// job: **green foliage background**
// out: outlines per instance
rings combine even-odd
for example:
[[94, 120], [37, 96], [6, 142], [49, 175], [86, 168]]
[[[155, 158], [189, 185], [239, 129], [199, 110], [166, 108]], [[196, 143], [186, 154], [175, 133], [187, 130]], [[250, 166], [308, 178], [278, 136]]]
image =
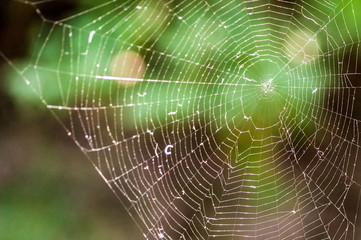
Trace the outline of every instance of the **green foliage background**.
[[[190, 29], [172, 20], [171, 27], [164, 31], [169, 20], [161, 1], [154, 1], [154, 8], [150, 7], [139, 15], [122, 15], [95, 34], [92, 44], [87, 44], [89, 32], [98, 27], [96, 23], [87, 28], [88, 23], [112, 10], [111, 6], [98, 11], [90, 11], [80, 17], [71, 19], [65, 23], [74, 28], [43, 22], [30, 6], [9, 0], [5, 6], [7, 14], [3, 16], [3, 34], [1, 50], [15, 62], [17, 69], [25, 69], [20, 74], [10, 67], [8, 62], [2, 61], [1, 99], [4, 106], [1, 111], [1, 158], [5, 160], [5, 171], [0, 172], [0, 225], [0, 239], [98, 239], [141, 238], [139, 234], [120, 205], [87, 161], [76, 147], [72, 145], [55, 121], [49, 120], [44, 104], [39, 99], [39, 94], [49, 105], [72, 106], [81, 103], [74, 75], [68, 75], [80, 66], [82, 72], [95, 75], [98, 68], [103, 69], [110, 65], [109, 55], [105, 54], [99, 59], [99, 49], [105, 53], [113, 53], [126, 50], [138, 51], [156, 72], [147, 72], [145, 77], [150, 79], [160, 76], [173, 81], [190, 79], [195, 82], [220, 83], [222, 78], [239, 75], [241, 66], [252, 68], [252, 58], [239, 53], [235, 42], [231, 41], [221, 53], [196, 35], [209, 36], [209, 42], [213, 44], [232, 39], [225, 28], [221, 28], [211, 20], [211, 14], [201, 9], [187, 9], [187, 1], [183, 1], [175, 11], [185, 17], [194, 28]], [[216, 125], [230, 124], [234, 120], [240, 129], [253, 131], [250, 125], [245, 124], [244, 115], [251, 115], [255, 119], [263, 119], [256, 123], [263, 127], [274, 124], [283, 108], [289, 82], [280, 78], [278, 85], [281, 98], [272, 97], [260, 102], [251, 93], [257, 93], [256, 86], [230, 87], [225, 90], [222, 86], [191, 88], [178, 83], [173, 85], [150, 83], [128, 88], [117, 85], [110, 81], [103, 83], [98, 82], [88, 88], [100, 90], [96, 94], [99, 105], [111, 104], [116, 105], [139, 101], [148, 102], [160, 101], [157, 107], [146, 105], [135, 107], [127, 117], [125, 128], [132, 129], [136, 125], [146, 129], [149, 116], [156, 116], [155, 126], [161, 126], [172, 119], [167, 114], [178, 106], [176, 100], [180, 96], [191, 99], [188, 105], [206, 109], [227, 102], [223, 107], [204, 113], [208, 117], [230, 115], [228, 119], [215, 119]], [[72, 16], [104, 3], [100, 0], [94, 1], [83, 0], [77, 1], [55, 1], [39, 6], [47, 18], [55, 20]], [[170, 59], [160, 56], [161, 64], [169, 65], [173, 71], [165, 71], [152, 57], [150, 53], [135, 46], [151, 47], [159, 51], [184, 57], [192, 53], [192, 62], [177, 64]], [[299, 108], [295, 99], [293, 109], [287, 110], [290, 118], [294, 117], [299, 121], [307, 115], [309, 109]], [[242, 113], [235, 106], [240, 103], [233, 93], [248, 93]], [[222, 20], [239, 19], [243, 17], [231, 4], [233, 10], [222, 16]], [[72, 51], [76, 54], [88, 51], [87, 59], [74, 62], [71, 52], [64, 55], [64, 50]], [[263, 158], [271, 158], [269, 154], [255, 152], [246, 160], [251, 163]], [[269, 61], [258, 65], [252, 72], [272, 72]], [[311, 102], [315, 100], [311, 93], [295, 90], [294, 95]], [[313, 134], [314, 126], [309, 121], [299, 124], [308, 136]], [[349, 41], [357, 39], [354, 22], [345, 22], [351, 32]], [[73, 35], [74, 42], [82, 44], [71, 46], [69, 41], [59, 41], [63, 36]], [[322, 79], [313, 79], [301, 84], [315, 88]], [[181, 49], [178, 44], [185, 34], [194, 37], [193, 41], [186, 41]], [[254, 137], [263, 138], [275, 134], [275, 129], [270, 129]], [[175, 117], [184, 116], [197, 109], [182, 108]], [[130, 99], [135, 93], [152, 91], [142, 99]], [[241, 139], [238, 143], [240, 148], [251, 145], [251, 139]], [[35, 94], [23, 82], [21, 75], [30, 80]], [[151, 25], [144, 24], [149, 16], [158, 16]], [[128, 5], [130, 9], [147, 1], [133, 1]], [[106, 40], [101, 35], [111, 29], [116, 29]], [[68, 114], [59, 111], [57, 116], [66, 122]], [[219, 74], [216, 69], [231, 69], [228, 74]], [[35, 70], [26, 68], [28, 64], [43, 67]], [[306, 66], [301, 72], [301, 76], [307, 76], [309, 70]], [[206, 72], [203, 67], [210, 64], [215, 68]], [[17, 11], [23, 11], [24, 20], [19, 20]], [[255, 30], [246, 25], [239, 32]], [[337, 26], [328, 27], [330, 33], [338, 31]], [[327, 47], [322, 40], [317, 40], [321, 49]], [[80, 83], [85, 84], [89, 76], [82, 76]], [[299, 87], [300, 81], [293, 80], [293, 87]], [[359, 1], [355, 1], [355, 9], [361, 10]], [[216, 136], [220, 142], [225, 138], [221, 133]], [[184, 77], [180, 72], [181, 68], [188, 69]], [[273, 102], [274, 109], [268, 108], [269, 101]], [[240, 56], [243, 61], [231, 61]], [[238, 165], [236, 156], [232, 164]], [[213, 97], [225, 92], [223, 97]], [[57, 83], [55, 79], [67, 79]], [[203, 96], [202, 101], [194, 96]], [[49, 37], [44, 48], [45, 37]], [[266, 191], [265, 196], [274, 194]], [[356, 21], [361, 21], [359, 13]], [[49, 79], [39, 83], [39, 79]], [[208, 24], [207, 30], [201, 27]], [[200, 73], [206, 73], [205, 79]]]

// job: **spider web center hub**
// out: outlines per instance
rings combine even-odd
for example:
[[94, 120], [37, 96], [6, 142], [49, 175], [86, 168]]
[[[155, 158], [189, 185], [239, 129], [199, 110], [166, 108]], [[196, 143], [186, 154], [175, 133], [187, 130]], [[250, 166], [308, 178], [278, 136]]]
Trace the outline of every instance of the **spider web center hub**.
[[257, 128], [265, 128], [273, 126], [279, 122], [279, 118], [286, 105], [287, 93], [287, 86], [288, 82], [285, 77], [278, 77], [281, 67], [272, 60], [259, 60], [245, 69], [244, 78], [247, 82], [243, 87], [241, 93], [241, 106], [243, 117], [248, 120], [252, 121]]

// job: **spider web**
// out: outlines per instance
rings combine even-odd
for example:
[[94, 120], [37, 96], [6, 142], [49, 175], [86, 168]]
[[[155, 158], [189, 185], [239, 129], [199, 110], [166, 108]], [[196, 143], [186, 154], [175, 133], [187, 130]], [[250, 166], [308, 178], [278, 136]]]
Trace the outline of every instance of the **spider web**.
[[277, 0], [227, 1], [205, 0], [177, 0], [109, 1], [84, 2], [77, 11], [62, 19], [49, 19], [44, 9], [55, 1], [27, 1], [23, 4], [32, 6], [42, 22], [31, 62], [19, 73], [58, 119], [68, 134], [90, 159], [95, 168], [120, 200], [147, 239], [359, 239], [360, 165], [360, 56], [361, 4], [359, 0], [293, 1]]

